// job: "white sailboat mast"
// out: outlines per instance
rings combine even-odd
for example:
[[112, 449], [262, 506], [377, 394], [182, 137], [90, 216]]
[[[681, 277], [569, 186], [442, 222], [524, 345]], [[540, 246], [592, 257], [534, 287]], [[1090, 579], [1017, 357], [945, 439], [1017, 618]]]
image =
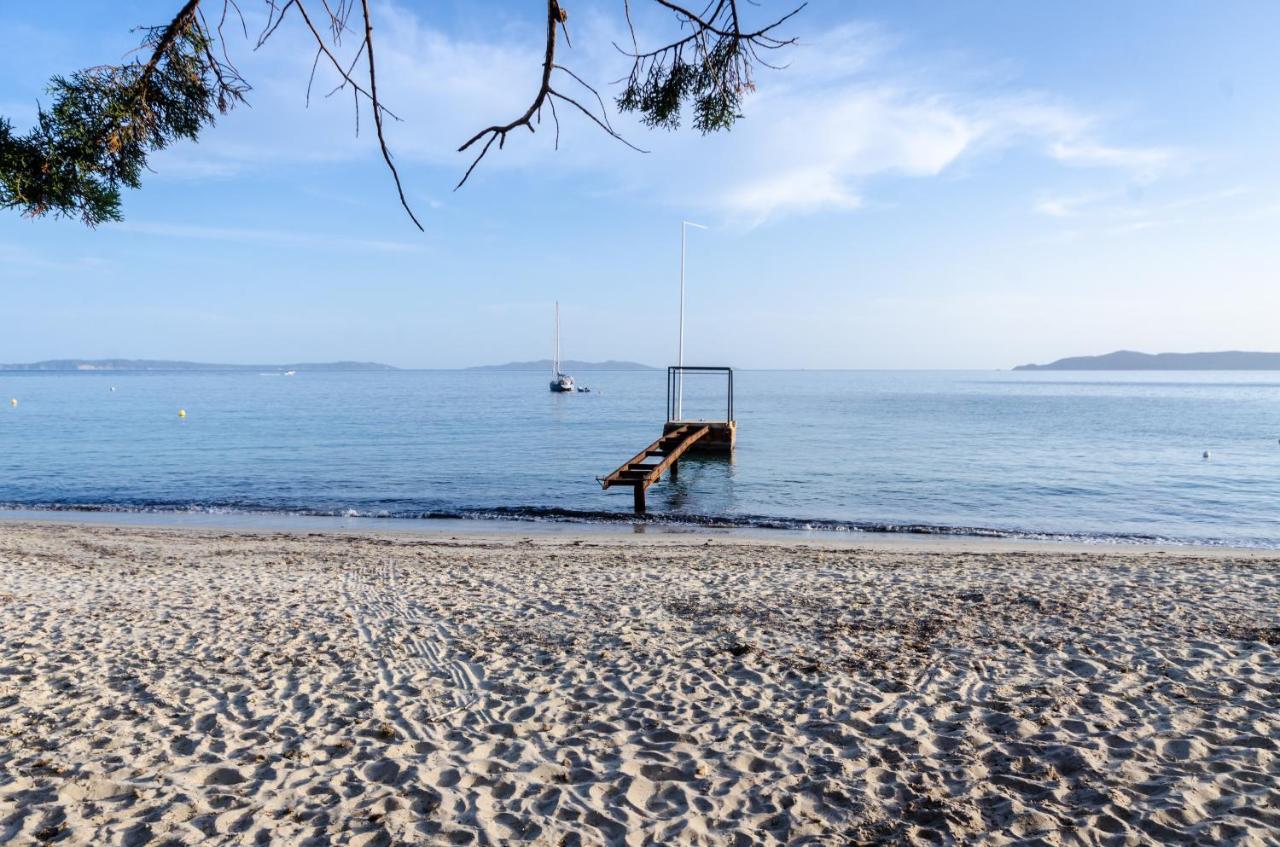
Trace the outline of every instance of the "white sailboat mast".
[[[677, 365], [682, 369], [684, 365], [684, 329], [685, 283], [685, 260], [687, 227], [691, 226], [705, 230], [707, 226], [688, 221], [682, 221], [681, 230], [680, 292], [679, 305], [679, 335]], [[683, 370], [678, 370], [677, 375], [678, 393], [676, 403], [676, 420], [683, 420]]]
[[559, 306], [558, 301], [555, 304], [555, 323], [553, 361], [552, 365], [553, 369], [553, 375], [558, 378], [560, 371], [560, 329]]

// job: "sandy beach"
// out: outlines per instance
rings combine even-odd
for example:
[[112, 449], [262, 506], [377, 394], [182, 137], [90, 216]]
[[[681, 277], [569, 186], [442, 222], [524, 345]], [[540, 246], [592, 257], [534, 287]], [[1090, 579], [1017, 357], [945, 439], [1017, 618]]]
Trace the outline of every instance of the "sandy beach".
[[1280, 559], [1231, 552], [887, 545], [772, 543], [686, 536], [507, 537], [310, 534], [0, 523], [0, 843], [113, 844], [944, 844], [1280, 844]]

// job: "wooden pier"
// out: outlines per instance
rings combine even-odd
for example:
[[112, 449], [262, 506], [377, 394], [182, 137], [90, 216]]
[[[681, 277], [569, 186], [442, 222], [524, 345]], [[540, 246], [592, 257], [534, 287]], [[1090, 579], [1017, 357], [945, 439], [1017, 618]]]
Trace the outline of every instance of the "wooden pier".
[[[688, 452], [709, 452], [732, 453], [736, 440], [736, 423], [733, 418], [733, 376], [730, 367], [668, 367], [668, 390], [667, 419], [661, 436], [607, 476], [597, 479], [605, 490], [618, 486], [632, 486], [635, 514], [646, 514], [646, 490], [667, 473], [672, 481], [678, 478], [680, 460]], [[727, 377], [727, 395], [726, 418], [722, 420], [680, 420], [682, 409], [682, 381], [685, 372], [723, 372]]]

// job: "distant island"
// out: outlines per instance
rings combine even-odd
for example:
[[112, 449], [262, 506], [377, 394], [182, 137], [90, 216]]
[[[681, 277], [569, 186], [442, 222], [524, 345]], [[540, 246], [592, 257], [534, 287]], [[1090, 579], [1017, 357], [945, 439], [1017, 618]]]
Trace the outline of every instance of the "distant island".
[[[650, 371], [658, 369], [648, 365], [634, 362], [610, 360], [602, 362], [592, 362], [573, 360], [563, 360], [560, 364], [561, 371], [567, 373], [578, 371]], [[470, 371], [550, 371], [553, 363], [548, 359], [534, 361], [514, 362], [498, 365], [473, 366], [464, 369]]]
[[163, 371], [329, 371], [388, 371], [397, 369], [391, 366], [379, 363], [346, 361], [321, 363], [267, 364], [218, 364], [163, 360], [107, 359], [92, 360], [82, 359], [61, 359], [22, 364], [0, 364], [0, 371], [78, 371], [82, 372]]
[[1280, 370], [1280, 353], [1234, 351], [1187, 353], [1172, 353], [1150, 354], [1132, 351], [1117, 351], [1110, 354], [1064, 358], [1048, 364], [1028, 364], [1015, 367], [1014, 371], [1067, 370], [1265, 370]]

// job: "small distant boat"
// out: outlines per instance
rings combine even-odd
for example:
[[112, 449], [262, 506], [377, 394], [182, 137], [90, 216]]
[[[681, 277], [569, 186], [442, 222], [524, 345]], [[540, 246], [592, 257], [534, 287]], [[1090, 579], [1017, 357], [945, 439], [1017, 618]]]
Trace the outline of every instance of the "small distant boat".
[[297, 372], [296, 370], [289, 370], [284, 372], [283, 376], [294, 376], [298, 373]]
[[550, 391], [554, 393], [570, 393], [575, 391], [575, 384], [572, 376], [562, 373], [560, 369], [560, 332], [559, 305], [557, 300], [555, 308], [555, 327], [552, 368], [553, 377], [550, 383]]

